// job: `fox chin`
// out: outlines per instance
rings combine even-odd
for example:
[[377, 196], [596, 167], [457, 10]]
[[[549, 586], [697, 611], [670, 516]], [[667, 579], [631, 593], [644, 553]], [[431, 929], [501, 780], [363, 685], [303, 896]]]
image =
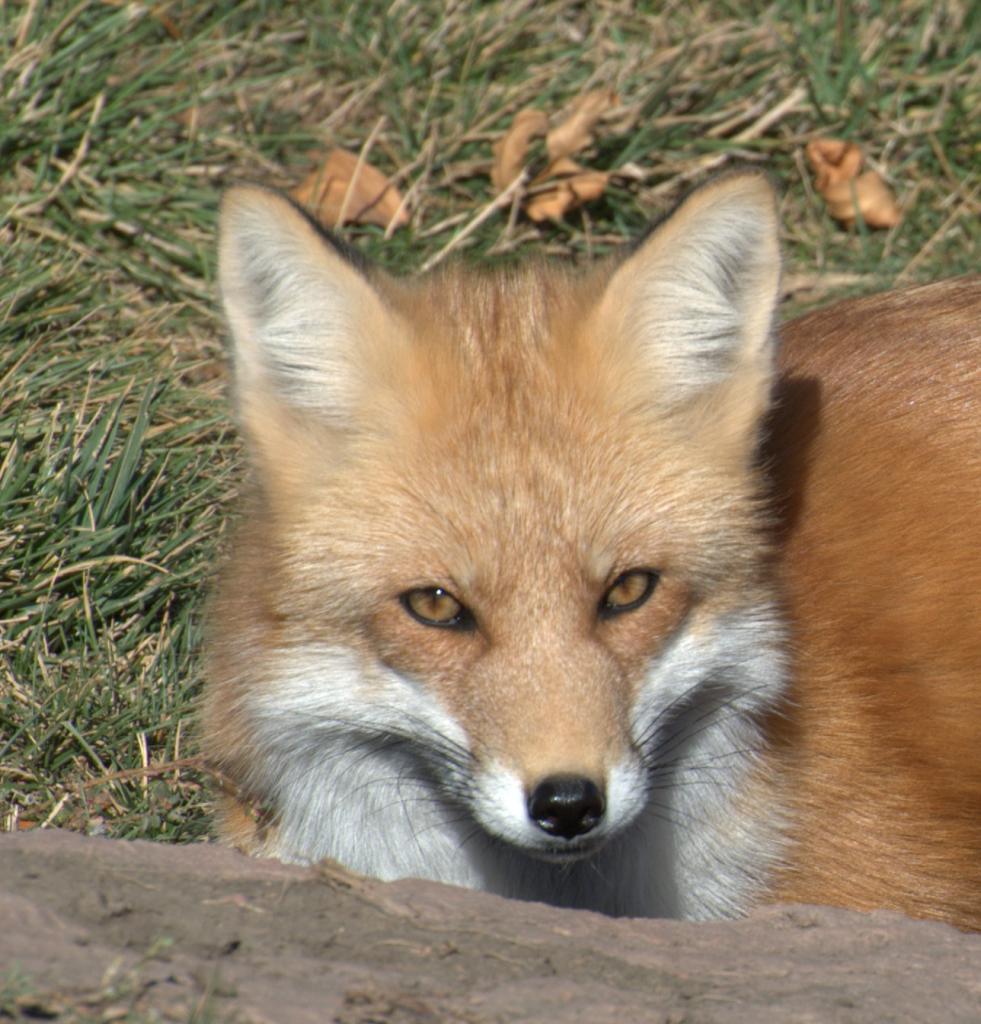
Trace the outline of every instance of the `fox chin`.
[[201, 743], [228, 785], [218, 815], [219, 836], [251, 853], [303, 864], [329, 858], [378, 879], [419, 877], [609, 914], [709, 918], [741, 915], [760, 902], [782, 899], [895, 909], [981, 929], [981, 634], [968, 609], [981, 598], [981, 375], [981, 277], [847, 303], [774, 332], [780, 265], [776, 201], [765, 176], [738, 172], [699, 188], [631, 250], [580, 270], [545, 262], [487, 272], [450, 267], [415, 279], [394, 278], [369, 265], [278, 193], [247, 185], [227, 192], [221, 214], [219, 280], [232, 343], [237, 414], [250, 460], [247, 490], [210, 609]]

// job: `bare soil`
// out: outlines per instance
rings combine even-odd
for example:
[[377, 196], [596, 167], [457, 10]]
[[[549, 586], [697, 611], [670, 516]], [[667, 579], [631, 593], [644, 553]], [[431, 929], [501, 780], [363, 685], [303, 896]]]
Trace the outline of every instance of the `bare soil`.
[[360, 1024], [488, 1024], [498, 1022], [701, 1024], [705, 1022], [976, 1022], [981, 1020], [981, 937], [887, 913], [861, 914], [826, 908], [774, 906], [743, 921], [700, 924], [658, 920], [612, 919], [415, 881], [384, 884], [327, 868], [303, 869], [249, 859], [214, 845], [179, 846], [106, 840], [55, 831], [0, 835], [0, 1020], [171, 1020]]

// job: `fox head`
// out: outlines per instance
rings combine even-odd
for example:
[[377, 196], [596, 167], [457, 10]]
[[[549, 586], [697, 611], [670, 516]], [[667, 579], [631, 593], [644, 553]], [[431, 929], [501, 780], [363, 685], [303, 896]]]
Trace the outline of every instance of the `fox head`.
[[771, 326], [780, 272], [774, 197], [764, 177], [740, 173], [701, 188], [627, 254], [582, 271], [539, 265], [483, 272], [454, 268], [401, 280], [368, 266], [280, 195], [245, 186], [227, 193], [221, 215], [220, 287], [232, 337], [238, 414], [251, 464], [250, 494], [214, 609], [206, 731], [214, 758], [270, 809], [279, 831], [272, 852], [297, 861], [332, 855], [378, 875], [448, 873], [413, 868], [394, 821], [409, 822], [413, 843], [439, 859], [422, 834], [455, 828], [460, 856], [472, 831], [532, 858], [565, 861], [586, 857], [636, 824], [653, 805], [670, 817], [690, 812], [694, 782], [737, 772], [736, 752], [751, 748], [755, 717], [780, 694], [779, 639], [767, 570], [756, 456], [760, 421], [769, 403], [774, 359]]

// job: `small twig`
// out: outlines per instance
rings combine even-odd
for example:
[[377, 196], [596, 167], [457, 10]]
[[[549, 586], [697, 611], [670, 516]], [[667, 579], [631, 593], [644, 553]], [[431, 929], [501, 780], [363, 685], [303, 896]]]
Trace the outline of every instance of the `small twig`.
[[104, 90], [96, 96], [89, 122], [73, 158], [63, 172], [61, 178], [50, 192], [32, 204], [12, 211], [11, 216], [19, 219], [43, 211], [61, 192], [68, 183], [75, 177], [88, 153], [92, 131], [100, 116], [105, 104], [106, 96]]
[[459, 212], [451, 215], [430, 226], [419, 231], [416, 237], [419, 239], [425, 239], [442, 234], [451, 228], [467, 220], [467, 212]]
[[30, 0], [24, 11], [15, 42], [14, 46], [15, 50], [19, 50], [25, 44], [34, 20], [38, 5], [39, 0]]
[[966, 208], [970, 208], [980, 188], [976, 187], [956, 206], [953, 211], [920, 249], [911, 259], [900, 273], [896, 276], [894, 284], [898, 285], [906, 281], [912, 274], [914, 270], [930, 253], [943, 236], [949, 229], [964, 213]]
[[78, 783], [82, 790], [121, 781], [143, 780], [184, 768], [189, 768], [200, 771], [211, 776], [223, 785], [230, 783], [229, 778], [219, 771], [210, 767], [202, 756], [189, 756], [154, 765], [105, 773], [100, 777]]
[[[807, 94], [803, 87], [797, 87], [782, 100], [763, 114], [745, 129], [732, 137], [732, 142], [738, 144], [753, 140], [761, 135], [805, 99]], [[675, 190], [678, 185], [720, 165], [730, 159], [733, 155], [731, 151], [707, 154], [693, 161], [688, 168], [651, 190], [656, 195]]]
[[781, 101], [755, 121], [743, 131], [734, 136], [733, 141], [741, 143], [754, 139], [760, 136], [772, 125], [781, 119], [807, 97], [807, 92], [804, 87], [798, 86]]
[[342, 201], [338, 215], [335, 221], [334, 227], [339, 228], [343, 225], [361, 171], [367, 161], [367, 157], [377, 138], [387, 118], [383, 114], [377, 121], [365, 142], [360, 149], [355, 167]]
[[69, 794], [65, 793], [59, 800], [51, 811], [40, 825], [39, 828], [44, 829], [48, 827], [62, 809], [69, 798]]
[[938, 139], [935, 131], [929, 131], [926, 136], [932, 150], [948, 179], [952, 187], [959, 190], [961, 187], [961, 183], [951, 166], [945, 152]]
[[669, 179], [650, 189], [649, 195], [657, 196], [677, 191], [678, 187], [706, 172], [714, 169], [732, 159], [737, 158], [748, 162], [754, 159], [761, 159], [758, 155], [743, 151], [735, 150], [706, 154], [689, 162], [688, 166]]
[[504, 239], [510, 239], [514, 232], [520, 212], [521, 204], [521, 193], [515, 192], [514, 197], [509, 210], [508, 220], [504, 234]]
[[137, 743], [143, 768], [143, 773], [141, 777], [141, 789], [145, 800], [148, 796], [149, 792], [148, 776], [145, 771], [150, 768], [149, 751], [145, 730], [137, 733]]
[[175, 575], [168, 568], [150, 560], [121, 554], [113, 554], [111, 555], [99, 556], [83, 560], [67, 566], [59, 566], [53, 575], [53, 582], [71, 576], [88, 571], [89, 569], [111, 565], [137, 565], [145, 567], [167, 576]]
[[404, 193], [385, 230], [384, 237], [386, 241], [390, 239], [400, 224], [400, 217], [414, 202], [417, 194], [421, 192], [422, 183], [430, 172], [436, 151], [436, 136], [429, 137], [420, 154], [409, 164], [401, 169], [389, 179], [389, 185], [396, 185], [398, 181], [407, 177], [419, 167], [423, 168], [420, 177], [416, 179]]
[[[46, 335], [40, 334], [37, 339], [31, 342], [0, 379], [0, 393], [3, 392], [8, 382], [13, 378], [15, 374], [26, 361], [35, 354], [37, 350], [46, 340]], [[6, 314], [0, 319], [5, 320]]]
[[857, 286], [870, 287], [883, 280], [884, 276], [872, 274], [864, 274], [843, 272], [839, 273], [805, 273], [786, 274], [781, 281], [781, 297], [785, 300], [792, 297], [796, 297], [801, 293], [820, 293]]
[[444, 247], [426, 261], [420, 269], [420, 273], [425, 273], [434, 267], [497, 211], [510, 203], [514, 195], [522, 190], [528, 182], [529, 174], [526, 168], [500, 193], [488, 204], [468, 223], [456, 233]]
[[332, 128], [334, 124], [348, 124], [355, 120], [359, 112], [357, 108], [364, 105], [378, 91], [383, 88], [386, 80], [384, 76], [379, 76], [369, 83], [365, 88], [358, 92], [353, 92], [323, 121], [322, 128], [326, 131]]

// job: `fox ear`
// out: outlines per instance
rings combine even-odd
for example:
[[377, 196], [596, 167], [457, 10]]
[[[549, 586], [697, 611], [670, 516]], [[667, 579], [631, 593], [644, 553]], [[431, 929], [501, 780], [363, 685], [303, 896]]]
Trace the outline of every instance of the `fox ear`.
[[629, 347], [631, 364], [640, 363], [639, 385], [646, 394], [639, 399], [673, 409], [703, 397], [721, 413], [726, 394], [735, 398], [734, 416], [746, 420], [745, 427], [754, 427], [768, 402], [775, 350], [771, 324], [778, 296], [779, 276], [778, 225], [774, 192], [764, 176], [754, 173], [728, 175], [694, 192], [616, 269], [606, 287], [598, 311], [608, 325], [615, 325], [618, 340]]
[[359, 391], [367, 350], [387, 315], [381, 299], [351, 256], [282, 195], [256, 186], [239, 186], [225, 194], [220, 212], [219, 281], [224, 310], [232, 333], [237, 392], [245, 418], [250, 403], [272, 403], [298, 412], [313, 413], [320, 422], [344, 427], [349, 422]]

